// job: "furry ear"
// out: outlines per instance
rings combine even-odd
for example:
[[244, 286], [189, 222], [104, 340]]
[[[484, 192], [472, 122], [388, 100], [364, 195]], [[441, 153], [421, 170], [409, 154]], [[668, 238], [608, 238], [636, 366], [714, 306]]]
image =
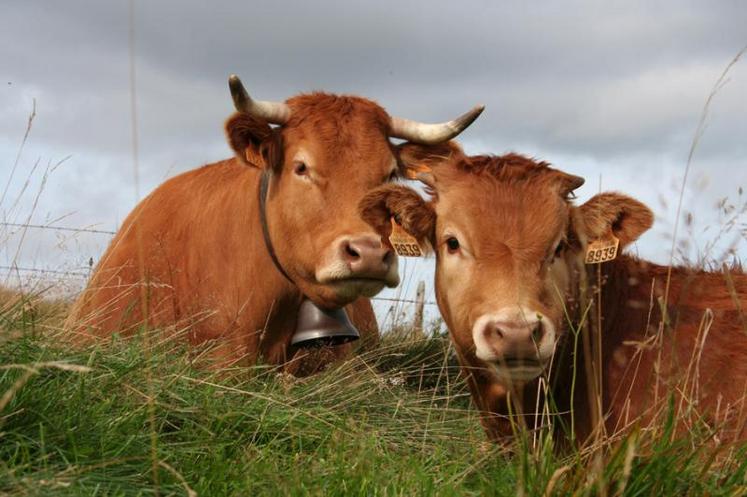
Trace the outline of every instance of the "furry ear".
[[225, 129], [228, 142], [240, 161], [250, 166], [259, 168], [276, 167], [282, 159], [282, 144], [279, 133], [275, 132], [267, 123], [260, 119], [244, 113], [235, 113], [225, 122]]
[[596, 195], [579, 207], [584, 225], [584, 232], [588, 240], [592, 240], [603, 237], [610, 232], [620, 240], [621, 247], [633, 242], [653, 225], [654, 217], [652, 211], [644, 204], [628, 196], [612, 192], [606, 192]]
[[572, 194], [573, 191], [580, 187], [585, 183], [585, 179], [579, 176], [574, 175], [562, 172], [563, 171], [557, 171], [557, 178], [559, 190], [561, 195], [565, 198]]
[[435, 178], [430, 172], [435, 168], [444, 163], [455, 162], [465, 157], [461, 148], [455, 141], [450, 141], [434, 145], [424, 145], [408, 142], [401, 144], [397, 148], [400, 163], [403, 169], [405, 176], [413, 179], [417, 179], [429, 186], [434, 187]]
[[415, 191], [403, 185], [391, 184], [386, 184], [372, 190], [359, 202], [359, 211], [363, 219], [375, 229], [387, 241], [391, 233], [391, 217], [394, 215], [405, 231], [418, 240], [422, 246], [425, 242], [431, 243], [435, 232], [436, 214], [432, 207]]

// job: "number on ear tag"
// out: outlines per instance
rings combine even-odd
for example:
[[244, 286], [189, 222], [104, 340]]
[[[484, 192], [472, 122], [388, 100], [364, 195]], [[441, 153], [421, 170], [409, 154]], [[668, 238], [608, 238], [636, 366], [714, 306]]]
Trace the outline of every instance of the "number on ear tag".
[[618, 256], [619, 239], [610, 233], [606, 237], [595, 240], [588, 244], [585, 256], [585, 264], [594, 264], [601, 263], [613, 260]]
[[392, 229], [389, 238], [389, 240], [396, 253], [400, 256], [409, 257], [422, 257], [422, 251], [416, 239], [406, 232], [399, 223], [398, 224], [393, 216], [391, 222]]

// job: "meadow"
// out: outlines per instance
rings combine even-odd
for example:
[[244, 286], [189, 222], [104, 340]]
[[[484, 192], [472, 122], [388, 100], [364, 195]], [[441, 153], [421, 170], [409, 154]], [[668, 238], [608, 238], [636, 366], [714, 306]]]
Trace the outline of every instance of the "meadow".
[[631, 430], [625, 437], [599, 441], [593, 445], [568, 451], [556, 450], [557, 441], [549, 431], [523, 432], [510, 447], [487, 442], [446, 338], [438, 333], [427, 336], [401, 327], [384, 334], [380, 346], [309, 378], [296, 379], [268, 366], [257, 365], [218, 373], [194, 365], [195, 355], [178, 341], [163, 340], [155, 330], [124, 340], [78, 348], [67, 346], [58, 331], [69, 303], [6, 290], [0, 294], [0, 495], [185, 495], [189, 496], [254, 495], [606, 495], [747, 496], [747, 447], [714, 443], [709, 433], [693, 433], [683, 438], [674, 437], [674, 416], [663, 416], [658, 426]]

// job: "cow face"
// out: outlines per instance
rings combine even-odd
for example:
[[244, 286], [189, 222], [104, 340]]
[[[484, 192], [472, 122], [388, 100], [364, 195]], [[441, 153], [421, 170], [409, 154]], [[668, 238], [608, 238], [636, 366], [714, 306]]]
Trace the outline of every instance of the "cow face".
[[[231, 84], [237, 108], [243, 110], [228, 120], [226, 126], [229, 142], [240, 160], [270, 175], [266, 216], [271, 241], [281, 266], [303, 293], [322, 307], [341, 307], [361, 296], [372, 297], [385, 286], [394, 287], [399, 283], [396, 254], [387, 246], [381, 243], [380, 236], [360, 218], [357, 207], [366, 192], [397, 177], [399, 173], [396, 151], [389, 140], [390, 136], [407, 138], [409, 134], [422, 141], [437, 140], [442, 142], [468, 126], [481, 110], [473, 111], [467, 123], [453, 121], [442, 125], [425, 125], [391, 117], [377, 104], [363, 98], [317, 93], [295, 97], [282, 104], [252, 102], [238, 82], [232, 79]], [[271, 117], [264, 119], [254, 114], [255, 108]], [[274, 129], [269, 126], [268, 121], [282, 124]]]
[[388, 217], [396, 214], [407, 231], [432, 248], [436, 255], [436, 292], [439, 306], [460, 354], [472, 363], [477, 362], [492, 370], [502, 382], [523, 382], [536, 378], [547, 366], [564, 329], [566, 305], [583, 268], [583, 257], [588, 243], [611, 233], [619, 239], [621, 248], [632, 242], [652, 225], [652, 212], [637, 200], [615, 193], [599, 194], [580, 207], [572, 206], [571, 193], [583, 180], [518, 155], [466, 157], [456, 148], [436, 159], [415, 146], [414, 151], [403, 150], [403, 157], [431, 168], [431, 173], [423, 177], [433, 197], [429, 203], [412, 190], [400, 185], [383, 186], [369, 193], [361, 204], [362, 216], [386, 237]]
[[387, 137], [388, 116], [377, 106], [362, 99], [318, 94], [298, 97], [289, 101], [293, 116], [284, 126], [275, 129], [247, 114], [237, 114], [227, 122], [227, 132], [237, 155], [249, 165], [267, 170], [271, 176], [267, 198], [267, 222], [272, 243], [282, 267], [305, 295], [324, 307], [335, 307], [347, 304], [359, 296], [373, 296], [385, 286], [395, 287], [399, 282], [396, 254], [380, 242], [380, 238], [358, 215], [357, 204], [367, 191], [398, 176], [397, 161]]

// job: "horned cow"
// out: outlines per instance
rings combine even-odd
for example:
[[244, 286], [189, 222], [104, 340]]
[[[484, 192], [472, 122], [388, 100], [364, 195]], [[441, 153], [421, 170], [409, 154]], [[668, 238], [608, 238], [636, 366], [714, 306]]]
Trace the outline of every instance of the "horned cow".
[[[300, 95], [282, 103], [253, 100], [236, 76], [231, 76], [229, 83], [237, 112], [225, 124], [227, 138], [237, 157], [201, 167], [166, 181], [136, 206], [112, 241], [68, 318], [66, 326], [77, 338], [106, 337], [115, 332], [129, 333], [146, 322], [148, 326], [182, 330], [192, 344], [214, 343], [210, 354], [217, 368], [243, 361], [251, 364], [260, 356], [271, 364], [285, 364], [297, 352], [290, 344], [300, 303], [305, 296], [324, 309], [347, 306], [352, 320], [366, 335], [378, 337], [376, 323], [368, 297], [399, 282], [396, 256], [358, 215], [357, 204], [366, 191], [399, 176], [398, 149], [389, 139], [393, 137], [419, 143], [426, 147], [453, 138], [473, 122], [483, 108], [476, 108], [456, 120], [438, 124], [425, 124], [390, 116], [378, 105], [361, 97], [316, 93]], [[350, 346], [339, 346], [332, 356], [346, 355]]]
[[556, 409], [555, 427], [582, 441], [595, 434], [618, 432], [637, 422], [645, 425], [666, 409], [667, 400], [674, 398], [681, 429], [696, 426], [717, 431], [720, 437], [746, 438], [747, 414], [747, 276], [739, 269], [719, 271], [662, 266], [618, 252], [632, 243], [654, 223], [651, 211], [637, 200], [615, 192], [599, 193], [580, 206], [573, 205], [573, 192], [584, 180], [518, 154], [467, 157], [454, 144], [444, 144], [438, 153], [412, 144], [402, 151], [403, 163], [419, 173], [432, 197], [429, 202], [404, 185], [384, 185], [369, 193], [360, 204], [363, 217], [386, 239], [391, 231], [390, 216], [396, 216], [405, 230], [435, 251], [437, 300], [477, 407], [483, 412], [483, 424], [490, 438], [501, 440], [515, 433], [508, 413], [519, 413], [529, 428], [540, 426], [545, 384]]

